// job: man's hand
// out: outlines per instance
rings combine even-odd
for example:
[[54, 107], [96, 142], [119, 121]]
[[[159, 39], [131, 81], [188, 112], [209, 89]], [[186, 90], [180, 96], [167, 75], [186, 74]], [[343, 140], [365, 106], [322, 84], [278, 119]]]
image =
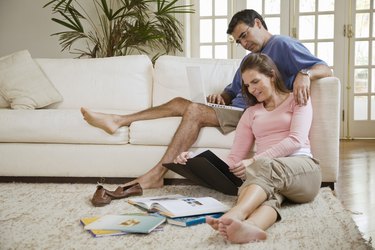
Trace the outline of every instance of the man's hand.
[[208, 95], [207, 98], [207, 102], [212, 103], [225, 105], [226, 104], [224, 99], [222, 95], [218, 94], [211, 94], [213, 95]]
[[293, 88], [294, 99], [298, 105], [306, 105], [310, 97], [310, 84], [311, 82], [309, 76], [301, 73], [298, 73], [294, 81]]

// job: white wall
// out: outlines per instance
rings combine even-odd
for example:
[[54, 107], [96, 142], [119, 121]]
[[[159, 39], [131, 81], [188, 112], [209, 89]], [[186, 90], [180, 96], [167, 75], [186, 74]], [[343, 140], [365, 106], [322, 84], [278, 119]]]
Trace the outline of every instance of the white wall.
[[4, 56], [17, 51], [25, 49], [28, 49], [33, 57], [38, 58], [44, 57], [47, 58], [58, 58], [75, 57], [67, 52], [61, 52], [61, 48], [58, 42], [58, 37], [50, 35], [56, 32], [62, 31], [62, 27], [52, 21], [51, 9], [49, 7], [43, 8], [43, 5], [47, 3], [50, 0], [0, 0], [0, 57]]
[[[44, 8], [42, 7], [51, 0], [0, 0], [0, 57], [4, 56], [17, 51], [25, 49], [28, 49], [34, 58], [72, 58], [77, 56], [66, 51], [61, 52], [61, 47], [58, 41], [58, 36], [51, 36], [51, 34], [65, 30], [62, 26], [52, 21], [52, 13], [50, 5]], [[183, 23], [186, 21], [183, 16], [177, 16]], [[87, 0], [79, 0], [83, 3], [87, 2]], [[183, 44], [185, 50], [186, 51], [186, 44]], [[178, 53], [179, 56], [184, 53]]]

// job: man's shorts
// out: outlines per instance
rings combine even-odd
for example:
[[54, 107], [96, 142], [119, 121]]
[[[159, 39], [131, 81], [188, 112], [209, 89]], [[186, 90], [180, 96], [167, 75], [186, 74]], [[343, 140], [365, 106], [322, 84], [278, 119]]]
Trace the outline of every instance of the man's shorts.
[[244, 111], [233, 110], [229, 109], [221, 108], [217, 108], [213, 107], [220, 125], [219, 130], [224, 134], [230, 133], [231, 132], [235, 130], [238, 123]]

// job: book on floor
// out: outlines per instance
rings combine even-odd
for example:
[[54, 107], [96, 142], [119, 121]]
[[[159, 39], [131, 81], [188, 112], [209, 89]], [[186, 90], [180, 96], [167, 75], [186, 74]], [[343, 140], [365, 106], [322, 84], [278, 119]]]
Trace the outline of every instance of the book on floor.
[[132, 198], [128, 199], [128, 202], [133, 205], [136, 205], [145, 209], [149, 211], [156, 212], [162, 215], [172, 218], [206, 214], [224, 212], [228, 211], [229, 207], [212, 197], [188, 197], [176, 194], [178, 195], [171, 195], [151, 197]]
[[[85, 230], [88, 231], [93, 237], [97, 237], [114, 236], [124, 235], [128, 234], [127, 232], [115, 230]], [[88, 217], [80, 219], [80, 222], [84, 227], [89, 224], [99, 219], [101, 217]]]
[[112, 230], [121, 231], [129, 233], [139, 233], [148, 234], [160, 225], [166, 221], [166, 218], [161, 216], [145, 215], [135, 215], [130, 214], [126, 215], [105, 215], [99, 218], [95, 221], [89, 224], [84, 227], [85, 230]]
[[196, 184], [210, 188], [229, 195], [237, 195], [238, 187], [242, 185], [243, 181], [239, 178], [229, 171], [229, 166], [222, 160], [211, 151], [207, 150], [191, 158], [189, 158], [186, 163], [186, 165], [173, 163], [167, 163], [163, 164], [163, 166], [176, 173], [192, 181]]
[[215, 214], [210, 214], [191, 216], [183, 217], [171, 218], [167, 218], [167, 223], [175, 225], [185, 227], [206, 223], [206, 216], [210, 216], [214, 218], [218, 218], [222, 216], [224, 214], [222, 213], [213, 213]]

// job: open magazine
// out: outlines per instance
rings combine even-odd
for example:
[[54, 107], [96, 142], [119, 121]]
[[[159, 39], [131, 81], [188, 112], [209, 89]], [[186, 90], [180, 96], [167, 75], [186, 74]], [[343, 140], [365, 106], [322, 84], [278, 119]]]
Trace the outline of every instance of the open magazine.
[[189, 216], [214, 213], [225, 212], [229, 210], [229, 207], [214, 198], [210, 197], [188, 197], [180, 195], [169, 195], [165, 196], [161, 196], [144, 198], [137, 198], [127, 199], [130, 204], [138, 206], [152, 212], [157, 212], [162, 215], [172, 218]]

